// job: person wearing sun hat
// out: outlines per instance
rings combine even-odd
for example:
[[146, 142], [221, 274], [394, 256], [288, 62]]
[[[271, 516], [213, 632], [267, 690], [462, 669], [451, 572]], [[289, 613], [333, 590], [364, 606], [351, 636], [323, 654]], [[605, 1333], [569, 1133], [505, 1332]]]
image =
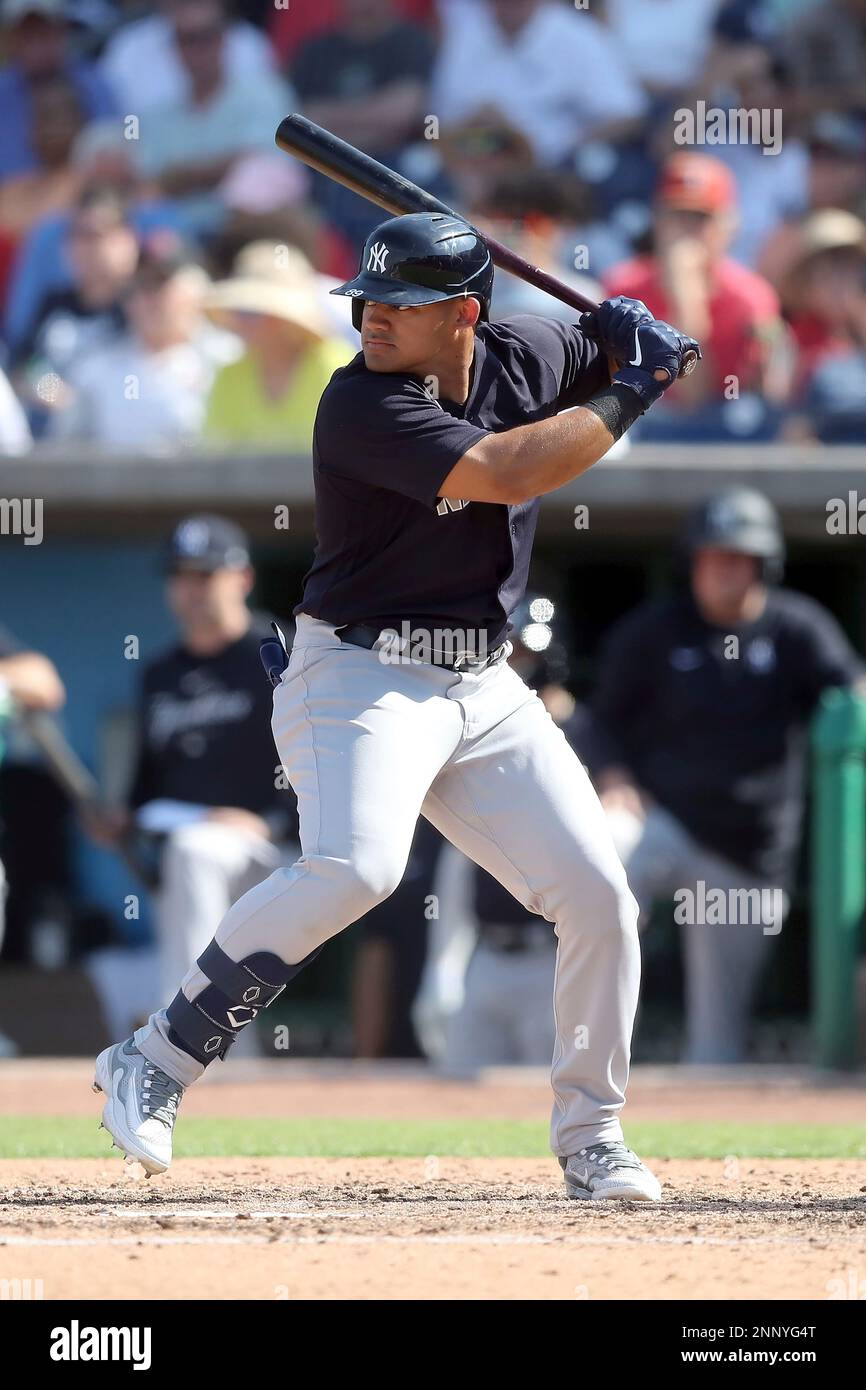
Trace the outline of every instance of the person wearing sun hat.
[[352, 347], [335, 333], [321, 299], [321, 292], [313, 268], [299, 249], [270, 241], [257, 241], [240, 251], [229, 279], [212, 286], [205, 299], [205, 311], [213, 322], [236, 333], [246, 346], [243, 355], [218, 373], [211, 391], [206, 411], [205, 437], [214, 443], [255, 445], [305, 453], [311, 446], [312, 431], [319, 399], [334, 371], [353, 357]]
[[114, 118], [117, 113], [117, 105], [106, 82], [94, 63], [75, 55], [67, 0], [0, 0], [0, 44], [4, 60], [0, 68], [0, 126], [3, 136], [0, 146], [0, 181], [37, 171], [43, 164], [43, 155], [34, 142], [34, 104], [44, 83], [65, 80], [71, 89], [85, 119], [91, 121]]
[[824, 208], [810, 214], [796, 229], [780, 278], [783, 301], [798, 354], [793, 402], [794, 413], [786, 424], [786, 438], [793, 440], [817, 439], [830, 443], [862, 443], [866, 438], [866, 223], [847, 209]]

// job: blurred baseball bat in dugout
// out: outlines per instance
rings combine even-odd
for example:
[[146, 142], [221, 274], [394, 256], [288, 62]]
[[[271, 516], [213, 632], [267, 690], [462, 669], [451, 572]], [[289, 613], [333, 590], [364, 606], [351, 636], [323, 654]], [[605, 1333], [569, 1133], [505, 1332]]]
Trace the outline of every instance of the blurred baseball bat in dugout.
[[[146, 887], [154, 887], [156, 880], [154, 865], [150, 857], [142, 852], [133, 825], [113, 826], [114, 811], [105, 803], [96, 780], [67, 740], [55, 718], [44, 711], [15, 706], [13, 715], [23, 726], [41, 752], [54, 778], [67, 795], [86, 826], [99, 842], [116, 851]], [[109, 835], [99, 835], [99, 828], [111, 824], [113, 832]]]

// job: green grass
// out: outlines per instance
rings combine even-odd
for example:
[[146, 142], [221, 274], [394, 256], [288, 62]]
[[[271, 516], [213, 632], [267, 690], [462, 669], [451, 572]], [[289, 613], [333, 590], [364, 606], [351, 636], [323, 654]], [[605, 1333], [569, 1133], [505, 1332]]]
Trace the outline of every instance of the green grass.
[[[547, 1128], [541, 1123], [507, 1120], [450, 1121], [446, 1120], [385, 1120], [374, 1118], [251, 1119], [190, 1117], [181, 1119], [176, 1132], [175, 1154], [179, 1157], [349, 1156], [441, 1156], [548, 1157]], [[677, 1122], [666, 1124], [626, 1124], [626, 1139], [642, 1156], [679, 1158], [840, 1157], [866, 1158], [866, 1128], [850, 1125], [823, 1126], [787, 1124], [764, 1125]], [[97, 1129], [97, 1118], [29, 1116], [4, 1116], [0, 1128], [0, 1158], [33, 1158], [107, 1157], [112, 1152], [108, 1133]]]

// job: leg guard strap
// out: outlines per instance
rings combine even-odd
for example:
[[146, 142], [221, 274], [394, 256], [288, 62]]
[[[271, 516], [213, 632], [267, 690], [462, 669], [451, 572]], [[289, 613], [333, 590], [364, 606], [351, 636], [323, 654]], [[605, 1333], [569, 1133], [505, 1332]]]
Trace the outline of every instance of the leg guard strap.
[[216, 942], [212, 941], [196, 963], [211, 982], [191, 1003], [180, 990], [167, 1008], [166, 1015], [170, 1028], [170, 1040], [205, 1066], [217, 1056], [222, 1058], [243, 1027], [252, 1022], [260, 1010], [277, 998], [287, 983], [318, 955], [322, 948], [318, 947], [300, 962], [290, 965], [269, 951], [254, 953], [240, 962], [233, 962]]

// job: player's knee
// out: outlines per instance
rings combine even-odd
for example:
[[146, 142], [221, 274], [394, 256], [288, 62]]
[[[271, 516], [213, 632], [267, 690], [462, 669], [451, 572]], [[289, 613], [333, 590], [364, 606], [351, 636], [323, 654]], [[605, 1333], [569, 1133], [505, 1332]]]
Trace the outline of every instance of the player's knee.
[[631, 936], [637, 934], [638, 904], [629, 887], [624, 870], [617, 861], [604, 865], [587, 865], [575, 866], [573, 872], [564, 874], [564, 890], [559, 915], [574, 922], [584, 934], [588, 929], [606, 937], [615, 932]]
[[349, 867], [349, 877], [356, 900], [364, 904], [362, 911], [367, 912], [390, 896], [400, 884], [405, 868], [405, 859], [377, 848], [376, 851], [356, 856]]
[[[405, 869], [406, 859], [378, 845], [354, 853], [351, 857], [338, 857], [330, 855], [307, 856], [303, 862], [322, 887], [332, 908], [336, 908], [350, 921], [356, 920], [389, 896], [400, 883]], [[276, 872], [290, 874], [296, 871], [292, 868]]]

